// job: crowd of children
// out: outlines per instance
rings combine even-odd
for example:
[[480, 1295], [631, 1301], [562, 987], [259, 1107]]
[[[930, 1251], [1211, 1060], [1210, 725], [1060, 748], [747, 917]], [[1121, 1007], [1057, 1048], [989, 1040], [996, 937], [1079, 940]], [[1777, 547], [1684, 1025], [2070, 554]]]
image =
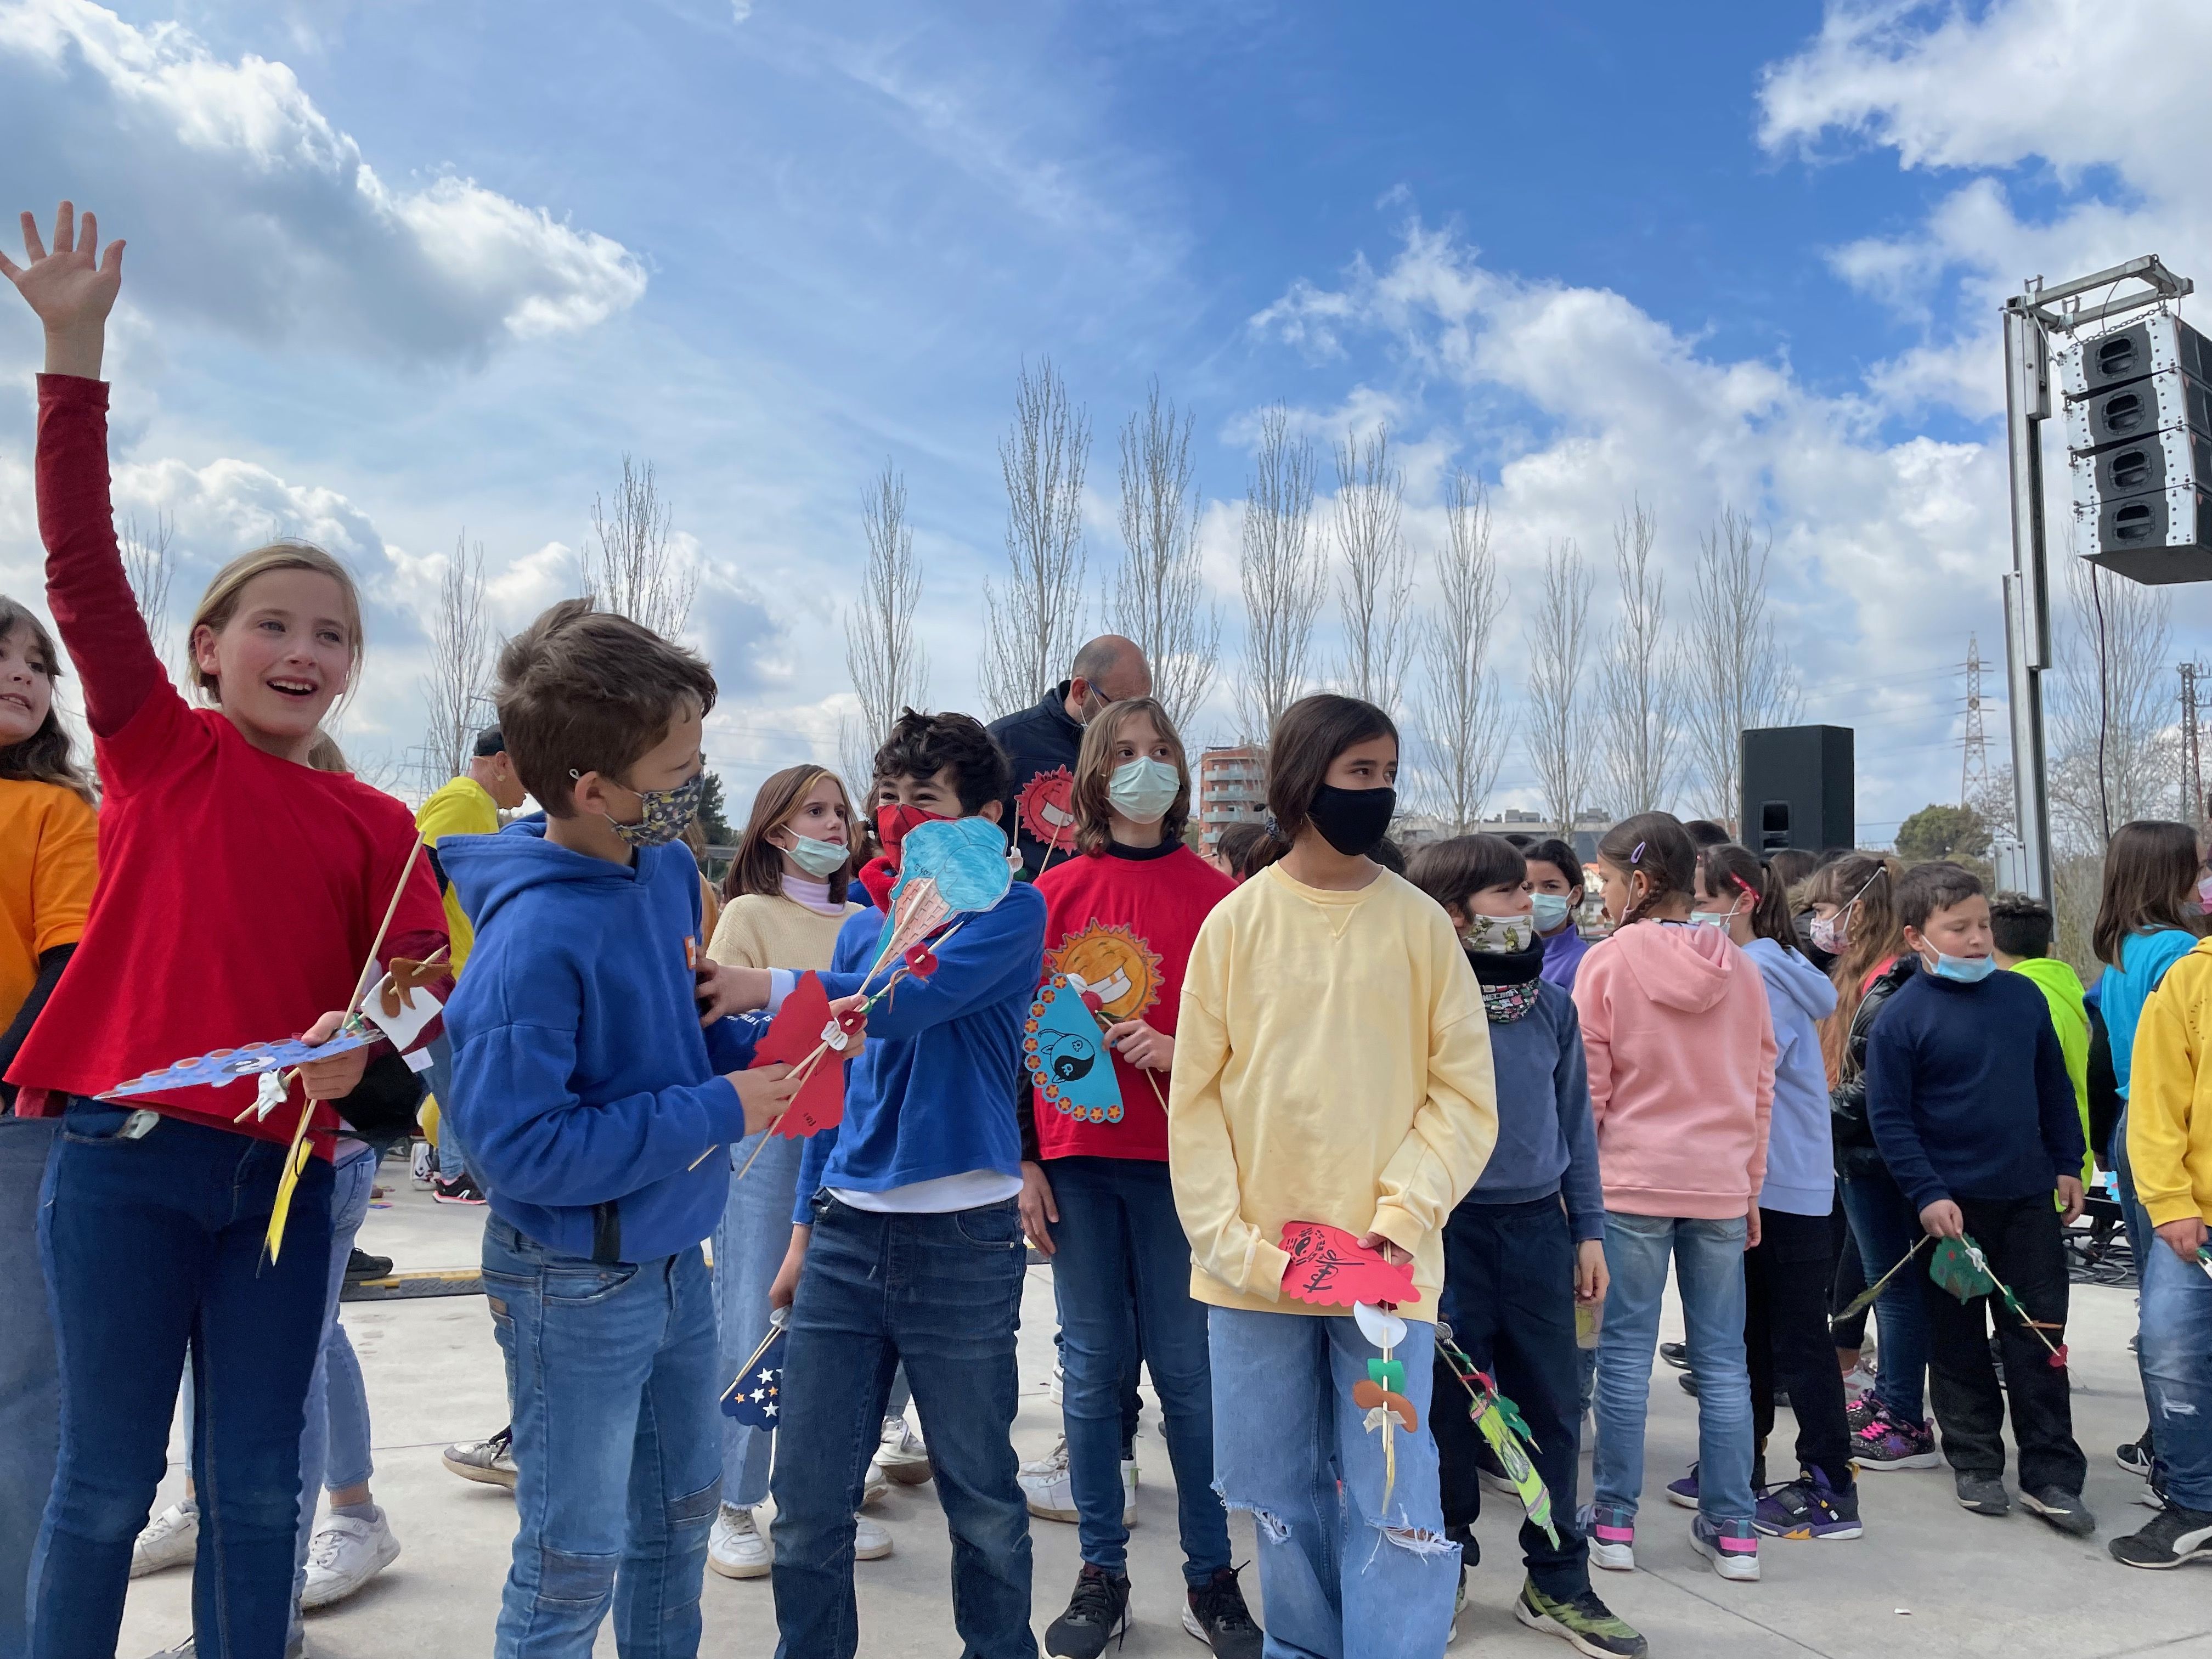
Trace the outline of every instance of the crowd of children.
[[[2212, 1555], [2212, 1077], [2199, 1078], [2212, 982], [2203, 853], [2186, 825], [2131, 823], [2112, 840], [2098, 924], [2099, 996], [2050, 959], [2050, 914], [1951, 865], [1759, 855], [1660, 811], [1613, 825], [1586, 866], [1565, 842], [1473, 834], [1397, 854], [1399, 733], [1382, 709], [1327, 693], [1292, 704], [1268, 734], [1267, 822], [1194, 851], [1189, 758], [1134, 645], [1093, 641], [1065, 684], [1009, 725], [905, 710], [876, 753], [864, 811], [825, 769], [793, 767], [763, 783], [720, 892], [706, 891], [691, 848], [715, 678], [698, 656], [583, 599], [554, 605], [501, 650], [495, 726], [418, 817], [348, 774], [322, 728], [362, 662], [362, 605], [343, 565], [300, 543], [256, 549], [217, 574], [188, 631], [196, 702], [173, 686], [131, 597], [109, 508], [102, 343], [122, 255], [64, 205], [49, 250], [26, 217], [27, 264], [0, 263], [46, 328], [36, 478], [54, 638], [27, 606], [0, 598], [0, 836], [15, 850], [0, 884], [0, 1240], [42, 1261], [45, 1298], [10, 1297], [0, 1431], [0, 1656], [111, 1656], [133, 1571], [194, 1553], [194, 1652], [240, 1659], [301, 1653], [300, 1609], [349, 1592], [398, 1551], [370, 1492], [366, 1411], [337, 1298], [380, 1151], [434, 1101], [441, 1201], [485, 1204], [482, 1279], [507, 1384], [509, 1426], [447, 1462], [514, 1491], [517, 1532], [492, 1645], [501, 1659], [577, 1659], [611, 1615], [625, 1659], [695, 1655], [705, 1572], [769, 1580], [784, 1656], [850, 1656], [861, 1644], [854, 1565], [893, 1547], [865, 1510], [890, 1480], [933, 1480], [952, 1540], [951, 1620], [969, 1654], [1033, 1656], [1031, 1513], [1074, 1520], [1082, 1565], [1043, 1651], [1095, 1659], [1154, 1602], [1128, 1573], [1130, 1395], [1149, 1374], [1177, 1488], [1182, 1626], [1219, 1656], [1441, 1654], [1464, 1601], [1486, 1478], [1518, 1483], [1521, 1622], [1597, 1656], [1647, 1650], [1590, 1577], [1635, 1567], [1648, 1401], [1669, 1272], [1680, 1292], [1698, 1456], [1665, 1495], [1693, 1512], [1687, 1543], [1724, 1581], [1757, 1580], [1762, 1540], [1860, 1537], [1863, 1472], [1948, 1462], [1963, 1507], [2002, 1514], [2008, 1400], [2022, 1506], [2069, 1534], [2094, 1530], [2069, 1416], [2063, 1240], [2100, 1151], [2121, 1174], [2143, 1277], [2141, 1370], [2153, 1429], [2123, 1451], [2163, 1505], [2113, 1556], [2149, 1568]], [[300, 1030], [321, 1044], [403, 961], [443, 1004], [421, 1054], [350, 1048], [283, 1080], [98, 1097], [181, 1056]], [[872, 997], [910, 836], [961, 820], [1021, 869], [1002, 897], [934, 929], [892, 998]], [[1030, 1249], [1051, 1263], [1065, 1443], [1042, 1474], [1018, 1466], [1016, 1332]], [[774, 1134], [811, 1069], [757, 1051], [805, 975], [828, 1006], [842, 1115], [806, 1137]], [[147, 1528], [183, 1375], [193, 1497]], [[716, 1408], [769, 1339], [781, 1344], [773, 1408], [739, 1423]], [[1871, 1391], [1860, 1337], [1831, 1321], [1841, 1285], [1875, 1286], [1881, 1350]], [[81, 682], [98, 794], [52, 702], [66, 661]], [[1044, 988], [1079, 999], [1083, 1035], [1037, 1059]], [[1251, 1517], [1263, 1618], [1245, 1601], [1230, 1515]], [[1796, 1421], [1794, 1471], [1768, 1445], [1784, 1399]], [[1110, 1108], [1036, 1082], [1097, 1075]]]

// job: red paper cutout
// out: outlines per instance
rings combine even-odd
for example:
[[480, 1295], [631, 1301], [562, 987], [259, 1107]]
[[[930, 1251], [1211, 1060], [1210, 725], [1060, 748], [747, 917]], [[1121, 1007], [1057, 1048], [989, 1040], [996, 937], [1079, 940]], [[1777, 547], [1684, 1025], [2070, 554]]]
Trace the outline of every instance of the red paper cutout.
[[903, 958], [908, 973], [914, 977], [926, 979], [935, 971], [938, 966], [938, 960], [927, 942], [916, 944], [907, 951]]
[[1291, 1258], [1282, 1279], [1285, 1295], [1315, 1305], [1419, 1302], [1421, 1297], [1413, 1285], [1412, 1264], [1394, 1265], [1384, 1260], [1379, 1250], [1361, 1248], [1354, 1235], [1325, 1224], [1291, 1221], [1284, 1226], [1280, 1244]]
[[[821, 1030], [833, 1021], [826, 993], [815, 972], [803, 974], [756, 1045], [753, 1068], [774, 1063], [798, 1066], [821, 1047]], [[817, 1060], [797, 1096], [771, 1127], [774, 1133], [789, 1139], [804, 1138], [841, 1122], [844, 1101], [843, 1068], [834, 1050]]]
[[1074, 847], [1077, 827], [1073, 805], [1073, 780], [1067, 768], [1063, 767], [1035, 774], [1018, 795], [1018, 811], [1021, 825], [1036, 841], [1062, 853]]

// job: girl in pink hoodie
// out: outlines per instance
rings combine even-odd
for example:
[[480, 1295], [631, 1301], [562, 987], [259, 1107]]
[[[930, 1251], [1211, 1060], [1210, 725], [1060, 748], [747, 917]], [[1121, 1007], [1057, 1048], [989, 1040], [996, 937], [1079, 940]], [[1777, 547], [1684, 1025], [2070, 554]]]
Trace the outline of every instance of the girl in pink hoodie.
[[1618, 929], [1583, 959], [1573, 993], [1583, 1029], [1607, 1212], [1606, 1255], [1611, 1281], [1597, 1363], [1593, 1504], [1584, 1517], [1594, 1565], [1632, 1570], [1635, 1516], [1643, 1482], [1644, 1423], [1661, 1304], [1671, 1257], [1678, 1277], [1692, 1369], [1698, 1383], [1699, 1461], [1675, 1500], [1698, 1508], [1690, 1542], [1724, 1579], [1759, 1577], [1752, 1474], [1753, 1437], [1744, 1344], [1744, 1249], [1756, 1243], [1777, 1049], [1761, 973], [1720, 928], [1690, 927], [1696, 850], [1680, 822], [1668, 813], [1642, 813], [1615, 824], [1597, 848], [1606, 912]]

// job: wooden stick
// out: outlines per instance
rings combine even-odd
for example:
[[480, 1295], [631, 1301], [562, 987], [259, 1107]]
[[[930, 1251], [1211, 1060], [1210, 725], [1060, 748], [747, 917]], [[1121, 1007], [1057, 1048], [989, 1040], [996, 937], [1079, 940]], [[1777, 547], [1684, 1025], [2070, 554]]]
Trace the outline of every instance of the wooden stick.
[[[1135, 1062], [1129, 1062], [1144, 1074], [1164, 1112], [1167, 1109], [1164, 1098], [1161, 1092], [1153, 1068], [1135, 1066]], [[1119, 1022], [1109, 1021], [1102, 1009], [1091, 1009], [1092, 1012], [1103, 1032], [1110, 1031], [1112, 1024]]]
[[405, 890], [416, 858], [422, 852], [424, 844], [418, 839], [412, 842], [411, 848], [357, 979], [356, 987], [345, 1011], [349, 1014], [358, 1012], [370, 988], [370, 977], [374, 971], [386, 934]]

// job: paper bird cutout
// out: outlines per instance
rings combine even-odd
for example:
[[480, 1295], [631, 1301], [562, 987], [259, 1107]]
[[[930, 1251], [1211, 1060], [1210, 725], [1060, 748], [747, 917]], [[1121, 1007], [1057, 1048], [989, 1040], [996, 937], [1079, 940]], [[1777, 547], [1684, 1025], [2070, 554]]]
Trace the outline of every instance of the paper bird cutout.
[[1291, 1257], [1283, 1278], [1283, 1292], [1295, 1299], [1317, 1305], [1350, 1306], [1358, 1303], [1415, 1303], [1421, 1299], [1413, 1284], [1412, 1264], [1394, 1265], [1385, 1261], [1379, 1250], [1362, 1249], [1352, 1234], [1325, 1224], [1291, 1221], [1284, 1226], [1279, 1246]]

